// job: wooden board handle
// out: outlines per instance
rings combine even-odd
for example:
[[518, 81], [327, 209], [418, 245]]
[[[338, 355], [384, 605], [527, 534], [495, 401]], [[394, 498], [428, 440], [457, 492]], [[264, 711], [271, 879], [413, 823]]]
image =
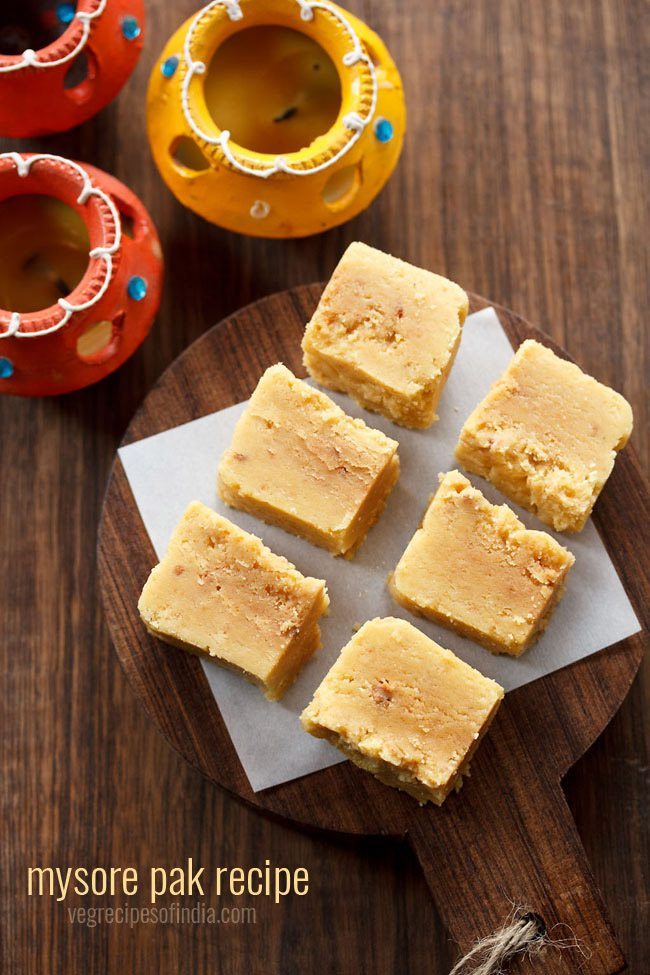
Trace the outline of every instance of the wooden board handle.
[[597, 890], [584, 851], [558, 781], [553, 784], [538, 774], [527, 777], [507, 791], [484, 796], [471, 779], [458, 796], [450, 796], [442, 808], [423, 807], [414, 814], [409, 836], [443, 920], [464, 953], [479, 940], [495, 932], [511, 915], [515, 905], [540, 915], [554, 941], [577, 939], [581, 948], [548, 948], [531, 960], [526, 970], [544, 975], [574, 975], [578, 970], [593, 975], [615, 975], [625, 969], [625, 961]]

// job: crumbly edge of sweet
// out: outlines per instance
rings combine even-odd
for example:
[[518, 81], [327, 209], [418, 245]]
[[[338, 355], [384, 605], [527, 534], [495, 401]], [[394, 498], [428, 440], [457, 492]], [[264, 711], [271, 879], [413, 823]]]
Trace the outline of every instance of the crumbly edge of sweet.
[[[505, 494], [509, 499], [527, 509], [556, 531], [578, 532], [582, 530], [614, 465], [615, 456], [612, 452], [610, 470], [605, 478], [598, 477], [595, 471], [584, 477], [578, 487], [572, 474], [557, 457], [547, 463], [538, 460], [536, 446], [531, 444], [529, 451], [520, 447], [511, 451], [497, 451], [492, 444], [485, 443], [479, 434], [466, 425], [463, 429], [455, 451], [455, 458], [465, 470], [483, 477]], [[569, 491], [562, 482], [573, 481]]]
[[338, 360], [324, 352], [303, 343], [305, 366], [314, 379], [327, 388], [348, 394], [364, 408], [384, 416], [399, 425], [413, 429], [427, 429], [437, 418], [436, 409], [457, 353], [462, 333], [459, 331], [444, 367], [435, 373], [429, 381], [417, 387], [408, 395], [378, 382], [357, 365], [351, 362]]
[[[519, 549], [524, 548], [529, 552], [532, 562], [539, 564], [539, 559], [544, 555], [555, 563], [549, 570], [560, 572], [565, 566], [571, 566], [575, 560], [572, 554], [548, 533], [528, 528], [506, 504], [493, 504], [470, 481], [457, 471], [451, 471], [446, 474], [439, 474], [440, 490], [432, 497], [420, 527], [422, 528], [430, 511], [438, 505], [444, 505], [448, 497], [458, 496], [470, 498], [479, 515], [486, 518], [491, 524], [507, 546], [512, 545]], [[528, 573], [532, 580], [542, 585], [552, 585], [554, 580], [543, 573], [531, 565], [531, 569]]]
[[[527, 340], [522, 343], [506, 370], [470, 415], [463, 426], [455, 452], [456, 458], [465, 469], [486, 478], [508, 497], [534, 513], [546, 524], [558, 531], [578, 532], [582, 530], [613, 468], [617, 454], [626, 444], [632, 431], [633, 419], [630, 406], [623, 396], [584, 372], [575, 364], [556, 356], [553, 352], [534, 340]], [[629, 422], [622, 427], [618, 441], [610, 448], [608, 471], [600, 477], [595, 469], [581, 475], [567, 466], [559, 456], [547, 456], [548, 450], [533, 440], [526, 440], [522, 431], [510, 447], [495, 447], [494, 431], [509, 429], [506, 421], [497, 424], [496, 416], [491, 417], [492, 406], [513, 383], [518, 383], [517, 371], [522, 358], [535, 353], [542, 358], [553, 355], [553, 365], [559, 364], [578, 383], [597, 390], [611, 402], [623, 407]]]

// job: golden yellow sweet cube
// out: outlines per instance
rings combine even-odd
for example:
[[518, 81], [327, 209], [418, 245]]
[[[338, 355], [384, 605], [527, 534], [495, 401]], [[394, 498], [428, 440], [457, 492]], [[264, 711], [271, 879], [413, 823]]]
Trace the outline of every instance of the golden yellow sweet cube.
[[328, 610], [329, 602], [324, 581], [304, 576], [286, 559], [271, 552], [261, 541], [199, 502], [192, 502], [185, 511], [174, 532], [164, 558], [153, 569], [143, 589], [137, 608], [148, 630], [164, 641], [233, 669], [261, 687], [271, 701], [280, 698], [306, 661], [320, 645], [319, 617]]
[[459, 345], [462, 327], [468, 311], [468, 297], [460, 287], [443, 277], [405, 262], [359, 242], [348, 247], [326, 287], [316, 310], [306, 329], [302, 344], [305, 366], [317, 382], [332, 389], [348, 393], [364, 407], [382, 414], [397, 423], [408, 427], [426, 428], [436, 419], [436, 408]]
[[409, 543], [390, 580], [390, 592], [401, 605], [478, 642], [493, 652], [518, 656], [528, 648], [544, 629], [563, 593], [566, 576], [575, 560], [571, 553], [545, 532], [528, 530], [506, 505], [493, 505], [456, 470], [441, 476], [440, 486], [428, 507], [422, 524]]
[[581, 371], [578, 366], [559, 357], [536, 341], [527, 340], [520, 347], [505, 372], [469, 417], [462, 429], [455, 456], [464, 469], [487, 478], [507, 496], [532, 512], [557, 531], [580, 531], [584, 526], [603, 487], [613, 468], [617, 452], [625, 446], [632, 432], [633, 420], [631, 407], [621, 395]]
[[344, 413], [328, 396], [297, 378], [284, 365], [278, 364], [266, 370], [236, 426], [230, 447], [221, 458], [218, 474], [218, 492], [226, 503], [303, 537], [337, 555], [352, 556], [380, 515], [399, 474], [397, 442]]
[[329, 740], [353, 762], [371, 773], [384, 783], [407, 792], [420, 801], [441, 804], [453, 788], [459, 789], [469, 769], [469, 761], [495, 714], [504, 695], [503, 689], [403, 620], [393, 617], [367, 621], [345, 646], [300, 718], [304, 728], [312, 735]]

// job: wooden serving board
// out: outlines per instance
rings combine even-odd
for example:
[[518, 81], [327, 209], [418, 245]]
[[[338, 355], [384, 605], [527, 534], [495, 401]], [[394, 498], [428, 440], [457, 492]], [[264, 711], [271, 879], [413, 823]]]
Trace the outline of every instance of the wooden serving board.
[[[548, 949], [525, 969], [549, 975], [613, 975], [626, 967], [561, 790], [561, 779], [605, 727], [622, 702], [639, 667], [647, 628], [649, 583], [645, 562], [650, 504], [634, 453], [629, 447], [622, 453], [596, 508], [595, 521], [644, 627], [644, 632], [507, 695], [460, 794], [451, 796], [442, 807], [420, 807], [412, 798], [388, 788], [347, 762], [256, 794], [252, 793], [198, 659], [188, 654], [171, 652], [148, 634], [135, 609], [140, 591], [156, 558], [133, 499], [121, 462], [116, 457], [107, 490], [99, 533], [99, 572], [107, 619], [118, 656], [141, 701], [169, 742], [206, 776], [256, 809], [306, 826], [357, 834], [407, 836], [420, 862], [442, 918], [462, 950], [500, 926], [516, 903], [540, 914], [549, 930], [558, 923], [557, 937], [577, 937], [585, 951]], [[207, 332], [178, 358], [150, 392], [128, 428], [124, 445], [249, 398], [264, 368], [280, 360], [302, 376], [300, 337], [323, 288], [312, 284], [274, 295], [248, 306]], [[531, 336], [553, 347], [553, 343], [513, 312], [495, 307], [513, 346]], [[472, 312], [490, 305], [483, 298], [471, 297]]]

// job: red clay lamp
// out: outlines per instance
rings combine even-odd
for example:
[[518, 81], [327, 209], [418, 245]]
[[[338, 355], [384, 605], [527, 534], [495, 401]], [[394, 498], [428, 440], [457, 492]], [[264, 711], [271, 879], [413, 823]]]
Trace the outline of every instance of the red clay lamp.
[[19, 138], [64, 131], [90, 118], [115, 97], [134, 69], [142, 48], [144, 17], [143, 0], [3, 0], [0, 4], [0, 135]]
[[100, 170], [50, 154], [9, 153], [0, 154], [0, 392], [33, 396], [63, 393], [92, 384], [118, 368], [135, 350], [150, 331], [160, 300], [163, 266], [162, 253], [154, 225], [141, 202], [127, 187]]

